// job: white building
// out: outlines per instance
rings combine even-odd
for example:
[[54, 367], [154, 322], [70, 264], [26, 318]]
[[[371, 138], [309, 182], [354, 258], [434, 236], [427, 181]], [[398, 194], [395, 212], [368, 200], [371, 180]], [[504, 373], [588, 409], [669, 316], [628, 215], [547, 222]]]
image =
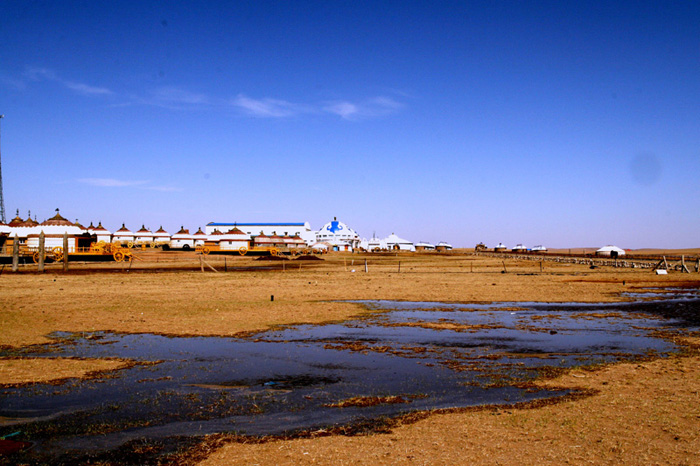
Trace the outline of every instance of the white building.
[[342, 222], [338, 221], [336, 217], [334, 220], [325, 224], [320, 230], [316, 232], [316, 243], [324, 243], [328, 245], [330, 249], [338, 251], [351, 251], [360, 246], [361, 240], [360, 236], [352, 229]]
[[180, 249], [194, 249], [194, 245], [195, 239], [193, 235], [189, 233], [189, 229], [184, 229], [184, 225], [176, 234], [172, 235], [169, 245], [168, 244], [169, 248]]
[[200, 226], [197, 232], [193, 235], [194, 243], [194, 247], [200, 246], [204, 246], [206, 239], [207, 241], [208, 235], [204, 232], [202, 231]]
[[213, 232], [209, 239], [214, 238], [214, 242], [218, 238], [220, 250], [225, 251], [237, 251], [242, 252], [243, 247], [246, 251], [250, 249], [250, 244], [251, 236], [237, 228], [233, 228], [226, 233], [221, 233], [218, 231]]
[[64, 218], [59, 214], [57, 208], [57, 214], [53, 217], [45, 221], [33, 228], [33, 232], [28, 234], [26, 242], [27, 247], [32, 248], [38, 248], [40, 233], [43, 232], [45, 240], [44, 245], [47, 252], [55, 248], [63, 248], [63, 239], [65, 234], [68, 238], [68, 252], [76, 252], [77, 248], [89, 248], [92, 239], [86, 230], [76, 225]]
[[119, 230], [115, 231], [112, 237], [112, 242], [123, 245], [134, 242], [135, 238], [134, 234], [123, 224]]
[[153, 233], [154, 238], [154, 242], [158, 245], [162, 245], [169, 244], [171, 238], [168, 232], [164, 230], [162, 226], [160, 226], [160, 227], [157, 231]]
[[256, 236], [262, 234], [269, 236], [279, 235], [282, 236], [298, 236], [304, 240], [308, 246], [316, 242], [316, 234], [312, 231], [309, 222], [287, 223], [223, 223], [211, 222], [205, 226], [205, 231], [207, 235], [211, 235], [215, 230], [226, 232], [234, 228], [238, 228], [249, 236]]
[[154, 234], [142, 224], [142, 228], [136, 232], [135, 237], [134, 243], [138, 245], [146, 244], [150, 246], [154, 241]]
[[626, 253], [624, 250], [616, 246], [608, 245], [601, 248], [596, 251], [596, 255], [606, 257], [617, 257], [625, 255]]
[[415, 250], [418, 251], [434, 251], [436, 246], [428, 242], [420, 241], [419, 242], [415, 244]]
[[103, 241], [101, 242], [110, 243], [112, 236], [111, 232], [106, 229], [102, 226], [101, 222], [99, 222], [97, 227], [92, 226], [92, 222], [88, 228], [88, 232], [95, 237], [95, 241], [98, 242]]
[[393, 250], [410, 251], [414, 252], [416, 249], [413, 243], [407, 240], [403, 239], [392, 233], [384, 241], [388, 249]]
[[453, 246], [447, 242], [441, 241], [436, 246], [436, 250], [441, 252], [453, 250]]

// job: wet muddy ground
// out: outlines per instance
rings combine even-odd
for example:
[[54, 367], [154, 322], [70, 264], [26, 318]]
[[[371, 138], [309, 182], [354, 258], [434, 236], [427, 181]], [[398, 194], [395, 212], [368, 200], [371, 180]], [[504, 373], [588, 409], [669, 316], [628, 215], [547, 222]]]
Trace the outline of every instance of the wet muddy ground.
[[238, 338], [194, 337], [103, 333], [53, 334], [56, 343], [0, 353], [4, 357], [125, 358], [138, 364], [88, 380], [72, 380], [59, 384], [35, 384], [0, 388], [0, 436], [21, 432], [12, 438], [32, 442], [32, 448], [7, 458], [13, 462], [71, 464], [104, 461], [137, 464], [155, 463], [194, 446], [204, 434], [225, 432], [248, 436], [293, 435], [336, 430], [340, 426], [349, 431], [370, 430], [384, 419], [416, 411], [494, 404], [510, 404], [572, 395], [570, 390], [546, 390], [530, 384], [539, 377], [558, 374], [563, 369], [668, 354], [679, 350], [672, 337], [699, 330], [700, 300], [696, 292], [672, 293], [650, 290], [629, 303], [588, 304], [497, 303], [493, 304], [460, 304], [372, 301], [361, 303], [378, 312], [366, 318], [335, 324], [288, 327]]

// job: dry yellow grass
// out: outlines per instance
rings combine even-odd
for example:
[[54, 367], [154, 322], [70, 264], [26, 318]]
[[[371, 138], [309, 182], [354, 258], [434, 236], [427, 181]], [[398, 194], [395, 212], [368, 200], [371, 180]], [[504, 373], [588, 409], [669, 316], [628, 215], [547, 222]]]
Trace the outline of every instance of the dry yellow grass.
[[43, 382], [53, 382], [70, 378], [83, 378], [103, 371], [116, 370], [129, 365], [127, 361], [115, 360], [92, 359], [50, 358], [24, 358], [18, 359], [0, 358], [0, 384], [9, 385]]
[[[458, 302], [508, 301], [592, 302], [619, 300], [619, 293], [651, 286], [700, 286], [700, 274], [673, 273], [660, 277], [647, 270], [600, 268], [592, 270], [582, 265], [545, 263], [542, 273], [539, 263], [459, 254], [442, 256], [425, 254], [374, 256], [342, 254], [325, 256], [325, 261], [284, 264], [241, 258], [226, 258], [226, 267], [279, 267], [275, 270], [218, 273], [198, 271], [198, 257], [156, 256], [130, 266], [109, 264], [85, 266], [73, 264], [68, 275], [54, 269], [44, 274], [1, 274], [0, 281], [0, 345], [15, 347], [46, 342], [48, 333], [59, 330], [73, 332], [104, 330], [188, 335], [229, 335], [295, 323], [312, 323], [346, 319], [365, 311], [360, 306], [335, 300], [379, 299]], [[597, 372], [568, 375], [554, 382], [559, 385], [587, 387], [601, 391], [593, 397], [537, 409], [516, 409], [436, 415], [416, 423], [396, 428], [392, 434], [361, 437], [336, 437], [274, 442], [258, 445], [231, 444], [214, 453], [204, 464], [379, 463], [543, 463], [582, 462], [607, 463], [693, 463], [699, 456], [700, 359], [696, 356], [634, 365], [616, 365]], [[27, 366], [21, 381], [39, 380], [46, 368]], [[0, 380], [6, 380], [16, 361], [0, 360]], [[206, 261], [223, 271], [223, 258], [209, 257]], [[189, 267], [190, 271], [151, 272], [147, 270]], [[72, 363], [55, 359], [51, 370], [57, 370]], [[369, 260], [369, 273], [364, 273], [364, 259]]]

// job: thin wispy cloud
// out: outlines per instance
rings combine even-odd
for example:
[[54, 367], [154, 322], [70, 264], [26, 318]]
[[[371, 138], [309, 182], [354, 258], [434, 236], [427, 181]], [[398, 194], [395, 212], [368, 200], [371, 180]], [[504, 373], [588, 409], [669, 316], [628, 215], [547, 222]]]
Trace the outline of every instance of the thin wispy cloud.
[[269, 98], [259, 99], [254, 99], [240, 94], [231, 102], [234, 106], [253, 116], [271, 118], [289, 117], [310, 111], [306, 106], [282, 100]]
[[113, 188], [114, 187], [126, 187], [143, 185], [148, 183], [148, 181], [140, 180], [136, 181], [132, 180], [122, 180], [110, 178], [82, 178], [77, 180], [78, 182], [92, 186]]
[[150, 180], [125, 180], [110, 178], [82, 178], [76, 180], [80, 183], [99, 188], [132, 188], [151, 191], [164, 192], [179, 192], [184, 190], [178, 187], [163, 185], [152, 185]]
[[28, 68], [25, 72], [25, 76], [29, 79], [35, 81], [49, 81], [54, 82], [70, 90], [85, 96], [101, 96], [114, 94], [112, 90], [102, 87], [93, 86], [85, 83], [68, 80], [60, 77], [52, 70], [44, 68]]
[[330, 102], [323, 107], [324, 111], [337, 115], [346, 120], [352, 120], [378, 117], [392, 114], [403, 108], [403, 104], [389, 97], [380, 96], [359, 102], [342, 101]]

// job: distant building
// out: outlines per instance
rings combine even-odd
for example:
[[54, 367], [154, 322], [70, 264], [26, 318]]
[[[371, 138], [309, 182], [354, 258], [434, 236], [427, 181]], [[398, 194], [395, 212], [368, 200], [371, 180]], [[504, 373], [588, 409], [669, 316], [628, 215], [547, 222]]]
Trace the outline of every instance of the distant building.
[[360, 246], [361, 240], [359, 236], [354, 230], [344, 223], [339, 221], [334, 216], [334, 220], [325, 224], [316, 234], [316, 243], [324, 243], [328, 245], [330, 249], [337, 251], [351, 251]]
[[443, 242], [439, 242], [436, 246], [436, 250], [440, 252], [444, 252], [449, 251], [453, 249], [452, 245], [446, 242], [442, 241]]
[[611, 245], [607, 245], [597, 250], [596, 253], [597, 256], [610, 257], [617, 257], [625, 255], [625, 251], [618, 247]]
[[435, 245], [423, 241], [419, 241], [419, 242], [415, 244], [415, 250], [418, 251], [431, 251], [435, 250]]
[[235, 222], [231, 223], [211, 222], [205, 226], [205, 231], [207, 235], [211, 235], [215, 230], [226, 232], [236, 227], [250, 236], [256, 236], [262, 234], [268, 236], [278, 235], [283, 236], [297, 236], [304, 240], [308, 246], [316, 242], [316, 234], [312, 231], [309, 222], [285, 223], [239, 223]]

